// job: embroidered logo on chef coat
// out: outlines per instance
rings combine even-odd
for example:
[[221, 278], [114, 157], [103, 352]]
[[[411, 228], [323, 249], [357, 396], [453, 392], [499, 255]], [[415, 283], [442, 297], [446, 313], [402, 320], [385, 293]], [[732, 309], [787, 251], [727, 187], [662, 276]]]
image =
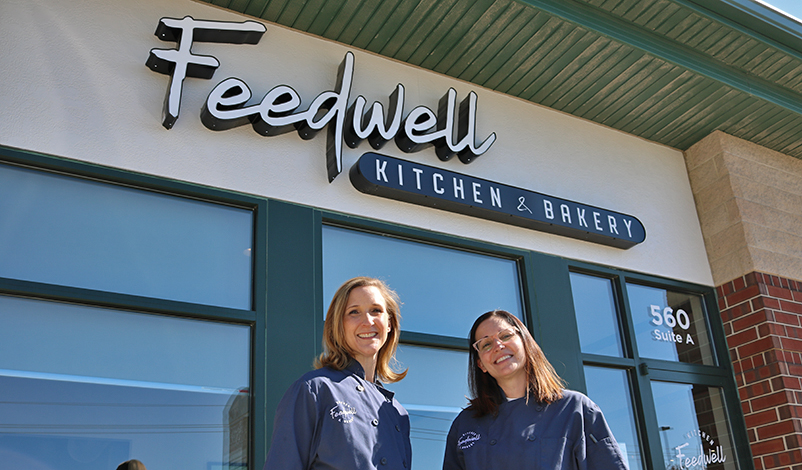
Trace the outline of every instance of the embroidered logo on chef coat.
[[357, 412], [355, 408], [346, 402], [342, 401], [337, 401], [335, 406], [331, 408], [330, 413], [332, 419], [336, 420], [343, 423], [351, 423], [355, 418]]
[[480, 434], [472, 431], [468, 431], [463, 434], [457, 441], [457, 446], [460, 450], [464, 450], [471, 447], [481, 438]]

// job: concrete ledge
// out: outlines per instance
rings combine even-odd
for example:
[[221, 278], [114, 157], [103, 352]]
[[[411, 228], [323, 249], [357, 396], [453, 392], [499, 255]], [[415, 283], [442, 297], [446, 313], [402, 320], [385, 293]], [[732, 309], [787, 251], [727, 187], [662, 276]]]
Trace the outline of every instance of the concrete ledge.
[[715, 284], [719, 285], [753, 271], [758, 271], [792, 279], [802, 279], [802, 160], [765, 148], [753, 143], [716, 131], [684, 152], [690, 181]]

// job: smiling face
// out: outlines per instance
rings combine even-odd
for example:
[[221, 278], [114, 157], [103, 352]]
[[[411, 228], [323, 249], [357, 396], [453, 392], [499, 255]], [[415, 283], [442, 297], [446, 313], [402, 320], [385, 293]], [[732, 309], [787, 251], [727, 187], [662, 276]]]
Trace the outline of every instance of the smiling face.
[[379, 288], [372, 286], [361, 286], [353, 289], [348, 296], [343, 321], [343, 331], [345, 338], [345, 343], [349, 351], [364, 368], [367, 377], [372, 377], [376, 366], [377, 355], [386, 342], [390, 328], [389, 316], [387, 310], [386, 302]]
[[492, 316], [483, 321], [477, 328], [473, 340], [477, 341], [486, 338], [490, 338], [493, 346], [488, 350], [478, 354], [478, 366], [482, 371], [491, 375], [503, 389], [509, 398], [515, 398], [511, 392], [520, 388], [524, 390], [527, 379], [525, 369], [526, 359], [523, 342], [519, 333], [514, 334], [506, 343], [498, 339], [500, 332], [516, 328], [502, 318], [496, 316]]

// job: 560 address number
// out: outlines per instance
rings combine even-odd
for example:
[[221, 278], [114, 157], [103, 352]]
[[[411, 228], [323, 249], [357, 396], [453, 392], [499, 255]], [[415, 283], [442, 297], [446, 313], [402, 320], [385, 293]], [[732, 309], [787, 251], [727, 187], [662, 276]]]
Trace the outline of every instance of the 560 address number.
[[683, 342], [683, 337], [679, 334], [674, 333], [673, 328], [678, 325], [682, 330], [689, 330], [691, 321], [687, 312], [682, 309], [677, 309], [676, 314], [671, 307], [662, 308], [656, 305], [650, 305], [649, 310], [651, 317], [651, 323], [656, 326], [660, 326], [664, 325], [673, 330], [665, 331], [655, 328], [652, 332], [654, 341], [662, 341], [676, 343], [680, 343], [695, 344], [691, 335], [687, 332]]

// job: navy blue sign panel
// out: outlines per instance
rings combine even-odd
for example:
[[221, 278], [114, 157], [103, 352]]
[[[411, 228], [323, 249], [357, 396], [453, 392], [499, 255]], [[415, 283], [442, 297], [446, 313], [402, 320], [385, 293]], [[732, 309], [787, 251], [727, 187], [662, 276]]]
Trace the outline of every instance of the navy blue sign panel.
[[498, 183], [370, 152], [363, 154], [350, 171], [350, 178], [355, 188], [361, 192], [533, 229], [620, 248], [628, 248], [645, 241], [645, 228], [636, 217]]

